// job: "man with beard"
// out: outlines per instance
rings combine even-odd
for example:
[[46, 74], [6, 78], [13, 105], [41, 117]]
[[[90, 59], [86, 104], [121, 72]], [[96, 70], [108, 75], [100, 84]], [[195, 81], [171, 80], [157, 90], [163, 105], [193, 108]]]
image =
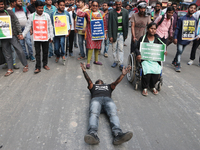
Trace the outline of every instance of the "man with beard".
[[12, 56], [11, 43], [15, 49], [20, 60], [24, 67], [23, 70], [23, 72], [27, 72], [28, 70], [28, 64], [25, 55], [19, 42], [17, 38], [17, 35], [19, 39], [22, 39], [22, 33], [20, 25], [18, 20], [14, 13], [10, 10], [5, 10], [4, 1], [5, 0], [0, 0], [0, 16], [10, 16], [11, 20], [12, 29], [13, 35], [11, 39], [1, 39], [2, 49], [4, 55], [7, 63], [8, 69], [7, 74], [6, 72], [5, 76], [8, 76], [14, 72], [13, 69], [13, 60]]
[[[48, 13], [49, 15], [50, 17], [53, 12], [55, 12], [56, 8], [56, 7], [52, 5], [52, 0], [45, 0], [46, 5], [44, 7], [44, 12]], [[49, 58], [50, 58], [54, 55], [53, 52], [53, 48], [52, 43], [49, 43]]]
[[[190, 42], [190, 41], [184, 39], [185, 35], [183, 32], [183, 26], [184, 24], [184, 29], [190, 29], [190, 32], [188, 33], [192, 33], [191, 32], [196, 35], [197, 21], [192, 14], [196, 12], [197, 5], [195, 3], [191, 3], [188, 7], [188, 13], [184, 16], [179, 19], [177, 23], [177, 25], [174, 36], [174, 44], [177, 44], [177, 51], [174, 59], [171, 64], [175, 66], [175, 71], [177, 72], [181, 72], [180, 61], [181, 63], [181, 56], [185, 48]], [[196, 39], [199, 40], [199, 38]], [[190, 34], [189, 36], [191, 36]], [[187, 36], [187, 33], [186, 34]]]
[[25, 37], [27, 33], [28, 33], [31, 28], [33, 28], [33, 21], [36, 20], [47, 20], [48, 39], [48, 41], [34, 41], [35, 48], [36, 54], [36, 64], [34, 73], [36, 74], [40, 72], [41, 70], [41, 48], [42, 46], [42, 51], [43, 57], [42, 62], [43, 60], [43, 68], [47, 70], [49, 70], [51, 69], [47, 66], [48, 62], [48, 52], [49, 42], [52, 42], [53, 40], [54, 35], [53, 32], [53, 28], [51, 22], [50, 16], [46, 13], [43, 12], [44, 3], [40, 1], [36, 1], [35, 3], [36, 11], [30, 15], [25, 27], [25, 28], [22, 34], [23, 34], [23, 37]]
[[31, 4], [26, 8], [31, 12], [29, 13], [34, 13], [36, 11], [35, 6], [35, 4], [36, 0], [31, 0]]
[[[27, 19], [30, 14], [29, 10], [27, 8], [23, 7], [22, 6], [22, 0], [15, 0], [16, 4], [16, 7], [12, 9], [18, 19], [21, 26], [22, 31], [23, 33], [27, 20]], [[20, 40], [21, 45], [26, 56], [26, 59], [29, 59], [34, 62], [35, 61], [35, 57], [34, 59], [33, 54], [32, 43], [30, 33], [29, 31], [28, 33], [25, 38], [26, 39]], [[27, 54], [26, 48], [25, 42], [26, 42], [28, 49], [29, 54], [28, 52]]]
[[173, 17], [174, 9], [173, 7], [168, 7], [166, 12], [167, 13], [163, 15], [158, 17], [154, 22], [158, 25], [156, 32], [156, 33], [161, 39], [166, 45], [167, 43], [167, 39], [169, 35], [169, 40], [171, 40], [172, 42], [173, 36], [172, 38], [173, 34], [173, 19], [174, 21]]
[[[68, 35], [64, 36], [55, 36], [54, 40], [54, 44], [56, 57], [56, 62], [57, 64], [60, 58], [61, 57], [63, 61], [63, 65], [65, 65], [65, 37], [68, 37], [70, 33], [70, 27], [68, 30]], [[59, 0], [58, 3], [58, 9], [54, 12], [51, 14], [51, 20], [53, 25], [54, 21], [54, 16], [58, 16], [60, 15], [64, 16], [62, 15], [66, 16], [67, 22], [67, 23], [71, 25], [71, 21], [69, 13], [66, 11], [65, 10], [65, 1], [63, 0]], [[61, 48], [61, 53], [60, 51]]]
[[145, 33], [146, 26], [151, 22], [150, 16], [145, 16], [145, 13], [147, 5], [145, 1], [140, 1], [137, 5], [137, 7], [139, 11], [138, 13], [134, 13], [131, 17], [131, 30], [132, 34], [131, 47], [131, 52], [134, 52], [137, 46], [137, 43], [140, 37], [144, 35]]
[[109, 12], [108, 33], [109, 39], [112, 44], [112, 50], [113, 54], [114, 62], [111, 67], [115, 68], [118, 64], [121, 71], [123, 69], [124, 51], [123, 46], [128, 34], [128, 24], [129, 20], [128, 16], [128, 12], [127, 10], [122, 8], [122, 2], [121, 0], [117, 0], [115, 1], [116, 9], [114, 9]]
[[156, 9], [152, 12], [151, 13], [151, 19], [152, 21], [156, 20], [157, 17], [164, 14], [161, 9], [162, 7], [162, 3], [161, 2], [157, 2], [155, 8]]

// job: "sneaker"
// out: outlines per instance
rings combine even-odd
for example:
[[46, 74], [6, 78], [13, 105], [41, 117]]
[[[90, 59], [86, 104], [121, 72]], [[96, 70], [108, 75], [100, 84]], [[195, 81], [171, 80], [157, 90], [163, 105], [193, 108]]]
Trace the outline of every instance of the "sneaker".
[[129, 131], [130, 132], [122, 133], [118, 133], [118, 135], [114, 137], [113, 144], [115, 145], [119, 145], [130, 140], [132, 138], [133, 134], [133, 133]]
[[120, 65], [119, 68], [122, 72], [123, 69], [123, 65]]
[[176, 66], [175, 69], [176, 72], [181, 72], [181, 70], [180, 66]]
[[176, 67], [176, 62], [174, 61], [172, 61], [172, 66]]
[[32, 55], [29, 57], [32, 62], [35, 62], [35, 59]]
[[191, 65], [193, 64], [193, 60], [191, 60], [186, 64]]
[[69, 56], [73, 58], [74, 57], [72, 52], [71, 54], [70, 52]]
[[105, 52], [104, 57], [106, 57], [107, 59], [108, 55], [107, 52], [106, 54]]
[[111, 67], [114, 68], [118, 65], [116, 62], [114, 62]]
[[99, 137], [93, 133], [85, 135], [84, 140], [87, 144], [94, 145], [101, 143], [100, 142]]

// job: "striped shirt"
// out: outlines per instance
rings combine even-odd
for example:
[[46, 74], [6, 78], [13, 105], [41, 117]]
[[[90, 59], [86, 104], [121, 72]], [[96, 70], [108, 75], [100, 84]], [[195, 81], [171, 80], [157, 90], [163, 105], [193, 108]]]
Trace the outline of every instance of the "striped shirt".
[[118, 32], [123, 32], [122, 23], [122, 12], [116, 14], [118, 14], [117, 20], [118, 18]]

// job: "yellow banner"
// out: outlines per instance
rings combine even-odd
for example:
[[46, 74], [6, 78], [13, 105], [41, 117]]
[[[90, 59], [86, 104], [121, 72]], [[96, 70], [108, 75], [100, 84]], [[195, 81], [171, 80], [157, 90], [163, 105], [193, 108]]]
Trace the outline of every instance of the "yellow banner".
[[0, 16], [0, 39], [3, 39], [12, 38], [12, 30], [10, 16]]
[[59, 16], [54, 16], [54, 24], [55, 32], [55, 36], [68, 35], [68, 26], [67, 22], [68, 18], [66, 15], [57, 15]]

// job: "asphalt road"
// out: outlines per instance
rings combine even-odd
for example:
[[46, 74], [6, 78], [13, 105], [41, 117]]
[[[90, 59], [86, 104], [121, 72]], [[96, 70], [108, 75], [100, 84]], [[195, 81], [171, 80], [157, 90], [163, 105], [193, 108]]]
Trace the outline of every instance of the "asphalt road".
[[[65, 67], [60, 63], [55, 63], [55, 57], [49, 59], [49, 66], [51, 70], [47, 71], [42, 68], [41, 73], [34, 75], [34, 62], [29, 62], [29, 70], [26, 74], [22, 72], [22, 66], [19, 62], [20, 69], [15, 71], [10, 77], [4, 77], [6, 70], [0, 69], [0, 149], [5, 150], [200, 150], [200, 78], [200, 67], [197, 66], [198, 59], [195, 60], [194, 65], [190, 66], [186, 64], [189, 59], [191, 45], [187, 46], [182, 56], [181, 64], [182, 68], [181, 73], [176, 73], [171, 65], [171, 63], [176, 52], [176, 46], [173, 44], [168, 47], [168, 55], [164, 64], [163, 73], [164, 83], [161, 90], [157, 96], [153, 95], [149, 90], [149, 95], [145, 97], [141, 95], [141, 90], [135, 91], [126, 78], [117, 86], [112, 95], [112, 97], [118, 108], [118, 115], [121, 123], [121, 127], [124, 132], [129, 131], [133, 131], [133, 137], [130, 141], [119, 146], [114, 146], [112, 143], [113, 138], [111, 132], [108, 119], [104, 114], [100, 115], [99, 122], [99, 132], [100, 144], [95, 146], [87, 145], [84, 141], [84, 136], [87, 132], [88, 120], [88, 111], [90, 98], [90, 94], [86, 82], [79, 66], [80, 61], [77, 60], [79, 49], [74, 49], [75, 58], [67, 58]], [[87, 71], [93, 82], [100, 78], [108, 84], [116, 80], [120, 74], [119, 68], [110, 68], [113, 61], [110, 45], [109, 52], [109, 57], [107, 58], [100, 54], [99, 59], [104, 65], [100, 66], [91, 65], [91, 69]], [[124, 61], [126, 65], [130, 47], [130, 36], [126, 42], [128, 46], [124, 47], [125, 52]], [[199, 50], [196, 57], [199, 58]]]

